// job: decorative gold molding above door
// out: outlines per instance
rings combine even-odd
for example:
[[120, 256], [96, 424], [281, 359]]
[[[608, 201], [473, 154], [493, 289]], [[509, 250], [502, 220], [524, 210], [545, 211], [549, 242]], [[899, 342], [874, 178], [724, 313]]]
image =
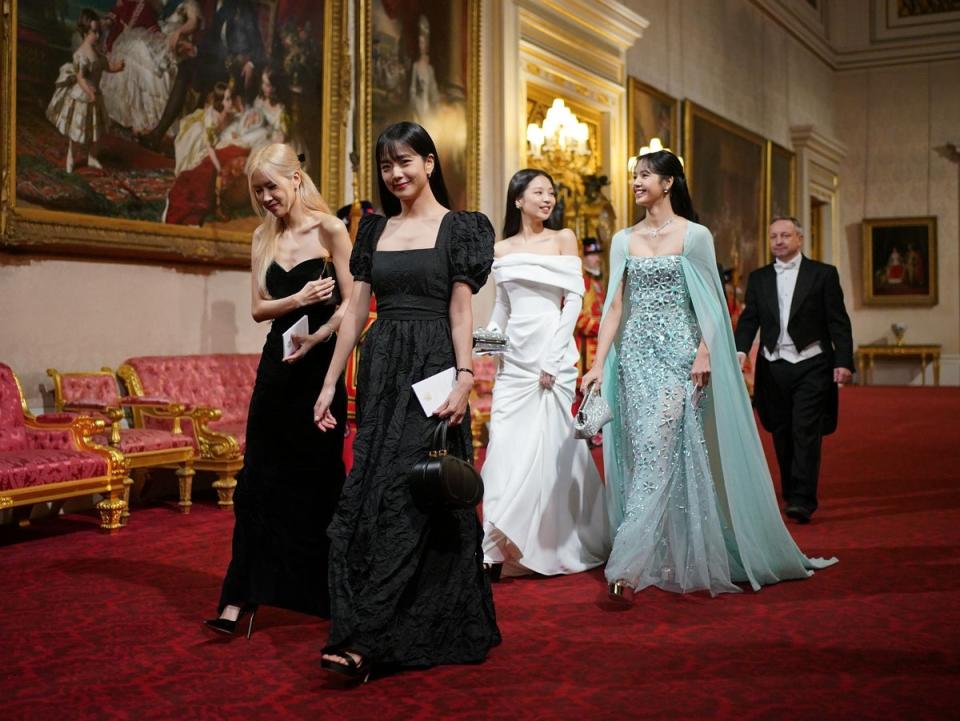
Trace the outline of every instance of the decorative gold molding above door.
[[626, 217], [627, 189], [626, 52], [642, 34], [648, 22], [615, 0], [566, 0], [562, 3], [552, 0], [502, 0], [503, 57], [504, 157], [504, 183], [515, 170], [525, 165], [527, 153], [525, 134], [529, 87], [541, 95], [545, 93], [562, 98], [581, 115], [596, 123], [598, 174], [607, 175], [610, 181], [609, 196], [617, 216], [621, 221]]

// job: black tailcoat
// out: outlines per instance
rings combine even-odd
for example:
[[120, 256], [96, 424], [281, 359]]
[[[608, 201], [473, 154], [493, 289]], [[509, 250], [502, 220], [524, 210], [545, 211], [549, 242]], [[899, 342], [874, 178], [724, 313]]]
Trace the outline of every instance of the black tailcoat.
[[[789, 315], [787, 330], [799, 350], [818, 340], [831, 366], [854, 369], [851, 323], [846, 310], [836, 267], [804, 257], [800, 264]], [[737, 350], [748, 354], [758, 331], [762, 348], [773, 351], [780, 335], [780, 314], [777, 289], [777, 274], [772, 263], [752, 272], [748, 279], [745, 302], [735, 333]], [[757, 356], [754, 386], [754, 403], [765, 429], [773, 431], [770, 419], [771, 411], [767, 404], [770, 379], [767, 361], [761, 349]], [[838, 410], [837, 384], [833, 383], [828, 395], [822, 421], [822, 434], [830, 434], [836, 429]]]

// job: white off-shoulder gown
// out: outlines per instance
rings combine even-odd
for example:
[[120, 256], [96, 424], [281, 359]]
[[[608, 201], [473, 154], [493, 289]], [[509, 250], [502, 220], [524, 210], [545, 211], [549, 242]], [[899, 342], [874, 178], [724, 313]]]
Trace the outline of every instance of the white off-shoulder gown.
[[[483, 509], [485, 562], [504, 563], [504, 575], [518, 575], [531, 572], [547, 575], [577, 573], [603, 564], [610, 551], [610, 533], [602, 481], [585, 441], [574, 438], [572, 407], [576, 387], [578, 351], [572, 333], [581, 308], [584, 285], [579, 257], [515, 253], [496, 260], [492, 266], [496, 285], [496, 303], [489, 327], [505, 332], [511, 345], [502, 357], [493, 392], [489, 444], [482, 474], [485, 486]], [[543, 370], [557, 377], [552, 390], [543, 389], [538, 381]]]

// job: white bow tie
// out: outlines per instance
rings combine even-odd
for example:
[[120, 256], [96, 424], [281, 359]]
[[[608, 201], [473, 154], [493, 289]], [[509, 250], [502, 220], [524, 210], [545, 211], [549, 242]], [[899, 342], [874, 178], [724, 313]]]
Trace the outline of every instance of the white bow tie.
[[797, 268], [800, 261], [799, 257], [789, 262], [785, 263], [778, 260], [774, 263], [775, 270], [779, 274]]

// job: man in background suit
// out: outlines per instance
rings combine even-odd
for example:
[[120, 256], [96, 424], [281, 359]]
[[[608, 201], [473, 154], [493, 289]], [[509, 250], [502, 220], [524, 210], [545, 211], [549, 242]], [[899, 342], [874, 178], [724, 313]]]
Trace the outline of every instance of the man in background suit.
[[845, 308], [837, 268], [802, 256], [803, 234], [797, 218], [775, 218], [770, 227], [770, 250], [776, 261], [752, 272], [748, 279], [745, 304], [734, 334], [741, 368], [759, 329], [761, 347], [757, 357], [754, 390], [754, 403], [764, 428], [772, 433], [779, 467], [786, 515], [799, 523], [807, 523], [816, 509], [822, 437], [836, 430], [838, 411], [838, 384], [850, 383], [853, 366], [853, 345], [850, 320]]

